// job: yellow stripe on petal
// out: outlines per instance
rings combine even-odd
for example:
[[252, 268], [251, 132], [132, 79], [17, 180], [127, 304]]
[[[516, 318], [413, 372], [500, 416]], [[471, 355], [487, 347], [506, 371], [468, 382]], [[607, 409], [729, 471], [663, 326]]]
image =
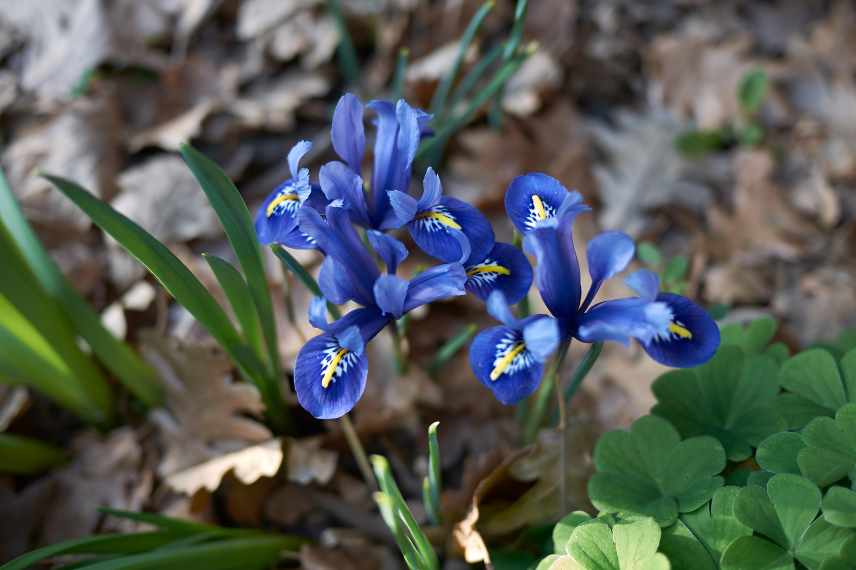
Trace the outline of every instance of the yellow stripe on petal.
[[268, 218], [272, 216], [276, 208], [280, 205], [286, 202], [291, 201], [298, 201], [299, 197], [293, 193], [281, 193], [268, 204], [266, 211], [266, 215]]
[[675, 322], [671, 322], [668, 327], [669, 332], [674, 334], [683, 339], [692, 339], [693, 335], [691, 331], [685, 327]]
[[472, 277], [478, 274], [492, 273], [502, 275], [509, 275], [511, 274], [510, 270], [503, 266], [494, 264], [489, 264], [487, 265], [476, 265], [467, 270], [467, 276]]
[[548, 217], [548, 215], [541, 199], [537, 194], [533, 194], [531, 198], [532, 200], [536, 215], [537, 215], [539, 220], [546, 220]]
[[516, 357], [525, 349], [525, 343], [522, 342], [518, 343], [504, 355], [498, 364], [496, 364], [490, 374], [490, 379], [495, 382], [511, 364]]
[[427, 210], [420, 213], [416, 216], [416, 220], [429, 219], [435, 220], [442, 225], [457, 230], [461, 230], [462, 228], [451, 216], [432, 210]]
[[346, 356], [349, 351], [344, 348], [340, 348], [325, 371], [322, 380], [321, 384], [324, 389], [328, 388], [337, 369], [342, 359]]

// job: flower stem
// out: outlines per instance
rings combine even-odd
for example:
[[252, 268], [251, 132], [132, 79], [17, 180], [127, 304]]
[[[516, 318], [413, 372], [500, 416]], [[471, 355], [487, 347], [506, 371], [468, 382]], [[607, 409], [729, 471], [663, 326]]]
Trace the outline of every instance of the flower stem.
[[570, 405], [570, 403], [582, 382], [590, 371], [602, 352], [603, 346], [603, 342], [595, 342], [590, 347], [586, 354], [575, 370], [571, 380], [564, 394], [564, 401], [566, 405]]
[[402, 335], [400, 334], [398, 322], [393, 321], [388, 325], [388, 329], [392, 337], [396, 371], [399, 376], [402, 376], [406, 374], [408, 369], [408, 364], [406, 356], [404, 352]]
[[534, 441], [541, 426], [542, 426], [549, 399], [558, 380], [555, 379], [567, 354], [570, 344], [570, 339], [562, 342], [554, 358], [550, 367], [546, 373], [537, 392], [524, 422], [524, 443], [529, 444]]
[[559, 471], [560, 500], [558, 516], [561, 518], [566, 513], [567, 497], [567, 457], [566, 432], [567, 424], [565, 399], [561, 387], [561, 375], [557, 373], [553, 375], [554, 390], [556, 395], [558, 417], [557, 428], [559, 435], [560, 454]]
[[367, 454], [351, 421], [349, 415], [341, 416], [341, 423], [345, 437], [355, 459], [359, 469], [366, 483], [371, 490], [377, 490], [377, 483], [372, 473], [371, 465], [370, 465]]

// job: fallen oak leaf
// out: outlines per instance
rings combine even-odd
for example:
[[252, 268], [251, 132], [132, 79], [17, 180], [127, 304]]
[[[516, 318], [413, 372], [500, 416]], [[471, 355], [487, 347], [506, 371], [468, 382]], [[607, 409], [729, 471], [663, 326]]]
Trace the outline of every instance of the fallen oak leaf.
[[263, 477], [273, 477], [279, 470], [283, 461], [282, 440], [277, 438], [270, 441], [221, 456], [173, 474], [165, 478], [165, 483], [176, 491], [191, 495], [202, 489], [212, 492], [218, 488], [223, 478], [227, 473], [232, 472], [239, 481], [246, 484], [251, 484]]

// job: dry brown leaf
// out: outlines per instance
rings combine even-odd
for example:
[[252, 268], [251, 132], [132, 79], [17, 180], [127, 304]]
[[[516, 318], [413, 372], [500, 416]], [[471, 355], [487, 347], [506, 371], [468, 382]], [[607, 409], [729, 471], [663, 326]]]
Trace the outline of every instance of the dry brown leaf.
[[703, 36], [669, 34], [656, 38], [649, 54], [649, 63], [653, 69], [653, 74], [657, 81], [654, 88], [662, 97], [662, 104], [680, 116], [691, 119], [701, 129], [719, 128], [737, 119], [740, 115], [737, 93], [739, 82], [746, 73], [761, 66], [749, 56], [750, 41], [746, 36], [718, 44]]
[[226, 454], [186, 469], [171, 473], [164, 478], [165, 483], [175, 490], [188, 495], [192, 495], [202, 489], [212, 492], [218, 488], [224, 476], [228, 473], [232, 472], [238, 480], [245, 484], [251, 484], [263, 477], [273, 477], [278, 472], [283, 460], [282, 442], [279, 438], [261, 444], [251, 446], [236, 452]]
[[10, 185], [18, 197], [28, 219], [47, 226], [84, 230], [91, 226], [89, 218], [47, 181], [36, 176], [37, 170], [62, 176], [76, 182], [97, 196], [108, 199], [112, 196], [119, 157], [119, 121], [113, 100], [105, 96], [93, 99], [77, 100], [55, 117], [31, 130], [16, 133], [15, 140], [3, 153], [3, 167], [8, 176]]
[[263, 404], [256, 388], [250, 384], [232, 381], [233, 367], [228, 357], [218, 348], [181, 342], [171, 338], [164, 338], [153, 331], [141, 331], [140, 336], [140, 352], [145, 359], [158, 373], [166, 389], [166, 407], [152, 411], [149, 418], [160, 428], [165, 448], [158, 470], [160, 475], [166, 477], [177, 472], [244, 448], [251, 444], [265, 442], [273, 436], [265, 426], [250, 418], [259, 416], [263, 410]]
[[286, 465], [288, 479], [295, 483], [305, 485], [315, 482], [321, 485], [328, 483], [334, 475], [338, 459], [338, 455], [335, 451], [325, 450], [320, 447], [322, 442], [320, 438], [305, 438], [303, 439], [289, 439], [287, 445], [287, 456]]
[[253, 89], [246, 95], [227, 104], [227, 110], [236, 115], [244, 128], [291, 129], [294, 124], [294, 112], [308, 99], [325, 95], [330, 90], [330, 81], [316, 72], [294, 72], [285, 75], [274, 82], [264, 84]]
[[39, 2], [20, 2], [16, 0], [0, 0], [0, 15], [26, 35], [27, 45], [24, 55], [22, 83], [24, 89], [35, 91], [41, 96], [51, 99], [68, 98], [87, 72], [108, 60], [123, 64], [134, 64], [157, 69], [164, 63], [164, 59], [148, 49], [146, 44], [166, 31], [169, 15], [153, 3], [122, 0], [106, 3], [99, 0], [43, 0]]
[[[48, 476], [41, 484], [55, 485], [55, 493], [42, 522], [41, 540], [46, 543], [53, 543], [72, 538], [78, 538], [93, 532], [103, 517], [97, 508], [104, 507], [133, 511], [140, 510], [152, 491], [154, 475], [146, 464], [137, 434], [130, 428], [124, 427], [103, 437], [91, 431], [77, 436], [72, 443], [73, 461]], [[111, 518], [105, 528], [129, 530], [133, 525], [125, 521]]]
[[591, 123], [592, 133], [606, 160], [593, 167], [602, 205], [598, 217], [601, 227], [608, 229], [618, 228], [632, 235], [638, 235], [645, 229], [649, 210], [659, 207], [679, 205], [703, 214], [712, 199], [707, 187], [686, 179], [687, 164], [674, 147], [674, 139], [682, 130], [681, 125], [664, 109], [652, 108], [640, 114], [624, 110], [617, 113], [615, 127], [600, 123]]
[[799, 274], [792, 270], [779, 285], [773, 295], [772, 305], [776, 313], [786, 315], [792, 329], [803, 346], [822, 340], [834, 339], [842, 330], [856, 326], [856, 291], [852, 285], [856, 280], [856, 272], [851, 265], [822, 267], [815, 271]]
[[[221, 236], [222, 230], [215, 213], [187, 165], [178, 156], [158, 156], [120, 173], [118, 184], [122, 191], [111, 203], [114, 208], [139, 224], [160, 241], [166, 243], [179, 243], [198, 238]], [[145, 274], [145, 269], [114, 241], [108, 238], [110, 246], [109, 259], [112, 280], [123, 288], [129, 286]]]
[[309, 11], [302, 11], [278, 26], [272, 33], [268, 44], [268, 48], [272, 56], [281, 61], [288, 61], [301, 54], [301, 64], [304, 69], [314, 69], [331, 59], [339, 43], [339, 32], [334, 19], [328, 15], [316, 15]]
[[563, 78], [563, 70], [547, 51], [540, 50], [528, 58], [520, 68], [508, 81], [503, 94], [502, 105], [505, 111], [521, 117], [527, 117], [538, 111], [542, 107], [546, 95], [557, 90], [561, 85]]
[[167, 150], [178, 150], [180, 145], [189, 141], [197, 136], [201, 132], [204, 120], [213, 112], [220, 108], [221, 104], [213, 99], [205, 99], [195, 105], [185, 112], [161, 124], [141, 132], [130, 139], [129, 146], [132, 151], [136, 151], [148, 146], [158, 146]]
[[252, 39], [267, 31], [271, 30], [281, 22], [301, 10], [312, 7], [318, 4], [321, 0], [247, 0], [241, 3], [238, 15], [237, 32], [239, 39]]
[[766, 151], [740, 151], [734, 161], [737, 180], [734, 199], [734, 212], [730, 213], [719, 207], [714, 208], [709, 212], [712, 237], [710, 243], [717, 257], [750, 263], [771, 258], [794, 260], [802, 254], [816, 232], [812, 225], [804, 221], [784, 200], [783, 191], [773, 180], [774, 162]]

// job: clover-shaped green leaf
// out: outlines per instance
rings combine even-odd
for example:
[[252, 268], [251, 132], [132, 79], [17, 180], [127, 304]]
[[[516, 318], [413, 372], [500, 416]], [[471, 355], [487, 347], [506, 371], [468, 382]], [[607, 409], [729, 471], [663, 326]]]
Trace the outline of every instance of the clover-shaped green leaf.
[[834, 486], [829, 489], [823, 499], [822, 506], [824, 520], [835, 526], [850, 528], [856, 528], [856, 491], [838, 486]]
[[[731, 543], [743, 536], [748, 536], [752, 534], [752, 529], [740, 521], [735, 514], [735, 506], [740, 492], [740, 488], [728, 486], [718, 489], [714, 495], [710, 504], [702, 507], [696, 511], [681, 516], [682, 520], [703, 545], [714, 561], [718, 564], [724, 551], [729, 547]], [[668, 556], [669, 551], [663, 549]]]
[[838, 409], [850, 402], [856, 402], [856, 349], [850, 351], [842, 357], [839, 367], [831, 353], [822, 349], [811, 349], [796, 355], [783, 363], [779, 372], [779, 384], [789, 392], [779, 396], [780, 408], [790, 428], [800, 429], [817, 416], [833, 416]]
[[588, 486], [589, 496], [595, 506], [604, 513], [627, 512], [654, 517], [661, 526], [670, 526], [680, 513], [694, 511], [706, 503], [723, 483], [723, 478], [718, 475], [727, 464], [723, 447], [715, 438], [703, 436], [682, 441], [678, 432], [668, 421], [656, 416], [644, 416], [633, 423], [629, 431], [614, 431], [604, 434], [595, 446], [594, 463], [597, 471], [590, 480]]
[[607, 522], [596, 519], [579, 525], [574, 528], [565, 546], [565, 553], [548, 557], [537, 566], [538, 570], [670, 570], [669, 560], [662, 554], [657, 552], [661, 536], [661, 528], [652, 518], [645, 518], [632, 522], [615, 524], [611, 529]]
[[745, 326], [736, 323], [724, 326], [721, 330], [721, 346], [738, 346], [748, 354], [759, 354], [765, 351], [778, 329], [778, 324], [775, 319], [764, 317], [752, 321]]
[[730, 460], [740, 461], [749, 457], [753, 448], [769, 435], [785, 429], [786, 425], [777, 408], [777, 396], [779, 392], [776, 363], [771, 357], [764, 355], [746, 356], [743, 350], [733, 345], [720, 348], [713, 360], [700, 367], [668, 372], [657, 379], [651, 387], [658, 400], [651, 412], [670, 421], [684, 437], [710, 435], [721, 442]]
[[795, 432], [779, 432], [765, 439], [757, 448], [755, 458], [757, 463], [763, 469], [774, 474], [785, 473], [800, 474], [797, 458], [800, 452], [806, 445], [801, 435]]
[[835, 418], [821, 417], [812, 420], [804, 429], [801, 436], [807, 446], [798, 452], [797, 461], [802, 474], [821, 486], [827, 486], [851, 474], [856, 468], [856, 404], [847, 404], [836, 413]]
[[711, 555], [699, 541], [690, 529], [679, 519], [675, 524], [663, 530], [660, 542], [659, 551], [667, 557], [671, 564], [673, 570], [714, 570], [718, 568]]
[[737, 539], [723, 552], [721, 568], [727, 570], [794, 569], [796, 560], [811, 570], [818, 570], [824, 561], [838, 556], [845, 542], [854, 535], [849, 529], [835, 527], [822, 518], [817, 518], [821, 503], [821, 494], [816, 485], [807, 479], [794, 474], [777, 474], [770, 479], [765, 490], [757, 486], [750, 486], [740, 490], [734, 509], [737, 519], [757, 532], [756, 536], [745, 536]]

